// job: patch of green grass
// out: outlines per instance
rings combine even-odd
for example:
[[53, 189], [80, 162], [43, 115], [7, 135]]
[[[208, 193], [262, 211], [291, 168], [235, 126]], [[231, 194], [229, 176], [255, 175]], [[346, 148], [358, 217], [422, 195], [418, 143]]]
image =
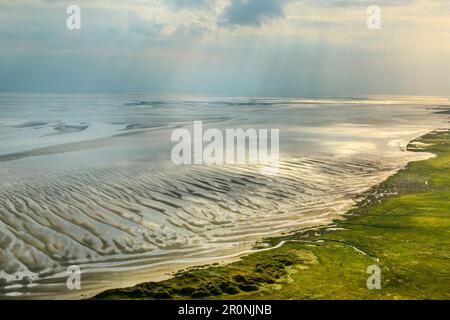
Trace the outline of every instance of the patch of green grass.
[[[326, 226], [318, 230], [300, 232], [285, 236], [267, 239], [272, 246], [282, 241], [288, 241], [282, 246], [272, 250], [252, 254], [226, 266], [211, 266], [185, 271], [166, 281], [145, 283], [131, 288], [108, 290], [93, 298], [100, 299], [315, 299], [450, 299], [450, 131], [424, 135], [419, 141], [428, 145], [423, 149], [438, 156], [428, 160], [410, 163], [406, 168], [370, 190], [357, 206], [346, 214], [346, 219], [333, 222], [338, 229], [331, 231]], [[367, 267], [376, 264], [381, 268], [382, 286], [380, 290], [369, 290], [366, 285]]]
[[183, 298], [193, 298], [193, 299], [217, 296], [237, 294], [243, 292], [251, 292], [256, 291], [263, 285], [269, 285], [273, 284], [289, 275], [289, 267], [299, 265], [308, 265], [315, 262], [315, 257], [308, 252], [303, 252], [299, 250], [293, 250], [288, 246], [285, 246], [276, 252], [258, 253], [242, 259], [238, 262], [224, 267], [214, 267], [198, 268], [188, 271], [181, 272], [171, 279], [158, 283], [153, 282], [141, 284], [131, 288], [108, 290], [96, 296], [97, 299], [116, 299], [129, 298], [138, 299], [145, 298], [160, 299]]

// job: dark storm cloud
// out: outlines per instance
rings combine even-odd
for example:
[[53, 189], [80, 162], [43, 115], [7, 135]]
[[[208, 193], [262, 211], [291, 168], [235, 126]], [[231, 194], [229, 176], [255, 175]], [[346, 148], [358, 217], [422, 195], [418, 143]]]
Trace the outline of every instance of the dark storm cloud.
[[256, 26], [260, 26], [266, 21], [284, 17], [284, 7], [290, 0], [231, 0], [230, 4], [225, 10], [222, 23], [226, 25]]

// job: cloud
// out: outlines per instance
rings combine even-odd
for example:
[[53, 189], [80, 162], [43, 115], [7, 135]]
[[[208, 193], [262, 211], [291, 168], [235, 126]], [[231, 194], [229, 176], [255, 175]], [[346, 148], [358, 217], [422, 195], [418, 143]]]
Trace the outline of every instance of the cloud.
[[213, 32], [214, 30], [213, 26], [209, 24], [207, 20], [199, 18], [179, 25], [178, 26], [174, 32], [175, 37], [176, 36], [185, 37], [189, 37], [198, 38], [203, 36], [206, 34]]
[[[39, 91], [48, 92], [105, 91], [111, 92], [164, 91], [277, 95], [282, 94], [353, 94], [376, 93], [449, 94], [450, 70], [450, 22], [447, 14], [450, 10], [450, 1], [426, 0], [231, 0], [190, 1], [168, 0], [78, 0], [82, 9], [82, 31], [67, 31], [65, 6], [73, 1], [22, 0], [12, 1], [0, 0], [0, 91]], [[383, 12], [383, 27], [379, 32], [366, 29], [366, 5], [373, 3], [381, 5]], [[209, 2], [212, 8], [200, 7]], [[270, 27], [263, 24], [276, 20]], [[179, 6], [174, 10], [168, 3]]]
[[343, 8], [350, 7], [357, 7], [373, 5], [384, 6], [394, 6], [411, 4], [418, 1], [416, 0], [358, 0], [301, 0], [300, 3], [304, 5], [310, 6], [323, 7], [339, 7]]
[[165, 3], [166, 3], [172, 8], [177, 10], [187, 8], [192, 9], [196, 9], [207, 8], [211, 7], [211, 0], [166, 0]]
[[254, 26], [260, 26], [265, 22], [269, 20], [276, 19], [284, 17], [284, 7], [290, 0], [231, 0], [230, 5], [224, 10], [222, 24], [229, 25]]
[[160, 23], [156, 21], [146, 20], [142, 18], [133, 12], [129, 12], [129, 31], [140, 35], [153, 36], [160, 35], [164, 28], [164, 24]]

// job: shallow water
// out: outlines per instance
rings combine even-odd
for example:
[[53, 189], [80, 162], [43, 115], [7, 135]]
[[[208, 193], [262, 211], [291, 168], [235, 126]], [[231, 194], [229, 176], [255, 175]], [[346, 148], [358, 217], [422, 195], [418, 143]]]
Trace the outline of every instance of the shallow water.
[[[447, 99], [386, 97], [335, 99], [248, 98], [154, 95], [81, 95], [77, 96], [0, 94], [0, 297], [31, 297], [43, 293], [56, 296], [65, 292], [65, 272], [68, 265], [78, 265], [91, 281], [82, 288], [87, 289], [102, 275], [115, 271], [126, 271], [189, 260], [215, 258], [241, 250], [262, 237], [307, 226], [327, 223], [350, 207], [357, 196], [405, 165], [408, 161], [425, 158], [430, 155], [404, 151], [407, 141], [434, 129], [447, 126], [448, 116], [436, 113], [438, 107], [449, 104]], [[255, 128], [280, 129], [280, 167], [277, 173], [262, 173], [259, 167], [242, 165], [212, 166], [174, 166], [170, 160], [171, 147], [170, 135], [176, 127], [192, 128], [193, 121], [203, 120], [205, 128]], [[108, 286], [114, 286], [114, 277], [112, 273]]]

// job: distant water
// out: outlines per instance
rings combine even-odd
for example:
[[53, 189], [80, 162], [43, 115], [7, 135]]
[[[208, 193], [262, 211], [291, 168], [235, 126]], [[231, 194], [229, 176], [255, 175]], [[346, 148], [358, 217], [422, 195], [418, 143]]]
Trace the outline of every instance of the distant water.
[[[449, 104], [447, 99], [405, 97], [326, 99], [252, 98], [155, 95], [32, 95], [0, 94], [0, 297], [45, 294], [60, 294], [65, 292], [65, 271], [69, 265], [79, 265], [84, 274], [91, 275], [88, 287], [95, 282], [96, 276], [110, 272], [148, 268], [181, 261], [203, 261], [239, 251], [266, 236], [302, 227], [327, 223], [350, 207], [356, 197], [412, 160], [427, 158], [425, 154], [405, 152], [405, 146], [409, 140], [436, 128], [447, 127], [448, 116], [436, 112], [438, 107]], [[251, 166], [174, 166], [170, 160], [171, 147], [170, 134], [177, 127], [191, 127], [196, 120], [202, 120], [206, 128], [280, 128], [280, 169], [277, 174], [265, 174]], [[114, 286], [113, 274], [107, 286]]]

